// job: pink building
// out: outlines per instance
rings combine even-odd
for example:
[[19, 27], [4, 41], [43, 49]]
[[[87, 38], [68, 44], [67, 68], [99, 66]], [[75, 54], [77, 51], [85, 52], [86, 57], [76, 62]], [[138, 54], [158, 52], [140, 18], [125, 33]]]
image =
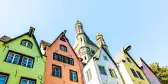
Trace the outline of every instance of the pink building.
[[151, 84], [161, 84], [159, 80], [152, 70], [150, 68], [141, 57], [137, 62], [137, 63], [139, 66], [139, 68], [140, 66], [142, 70], [148, 79]]

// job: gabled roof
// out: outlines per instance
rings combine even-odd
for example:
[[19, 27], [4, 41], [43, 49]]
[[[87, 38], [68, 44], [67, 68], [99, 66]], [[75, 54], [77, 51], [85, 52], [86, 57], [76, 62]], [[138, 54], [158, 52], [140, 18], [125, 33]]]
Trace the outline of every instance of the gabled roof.
[[[149, 64], [145, 64], [147, 63], [140, 57], [140, 61], [144, 63], [150, 70], [157, 78], [156, 74], [154, 74], [153, 70], [147, 65]], [[159, 80], [158, 78], [159, 82], [161, 81]], [[143, 65], [142, 64], [142, 66], [143, 66]]]
[[[12, 39], [5, 42], [3, 43], [7, 44], [21, 37], [25, 35], [29, 35], [31, 33], [27, 32], [23, 34]], [[35, 44], [37, 45], [38, 51], [42, 57], [42, 54], [40, 50], [40, 48], [34, 34], [32, 34], [33, 39], [35, 40]]]
[[1, 37], [0, 40], [0, 41], [5, 42], [6, 42], [12, 39], [12, 38], [9, 37], [5, 35]]
[[52, 44], [50, 44], [50, 46], [48, 47], [50, 47], [58, 40], [60, 36], [64, 35], [65, 38], [67, 42], [76, 56], [78, 60], [82, 60], [82, 59], [78, 57], [70, 43], [65, 34], [65, 31], [63, 32], [54, 40]]
[[116, 67], [117, 65], [111, 56], [103, 46], [101, 46], [97, 51], [95, 55], [94, 54], [94, 59], [95, 57], [98, 61], [99, 59], [101, 54], [101, 50], [102, 48], [105, 52], [115, 65]]

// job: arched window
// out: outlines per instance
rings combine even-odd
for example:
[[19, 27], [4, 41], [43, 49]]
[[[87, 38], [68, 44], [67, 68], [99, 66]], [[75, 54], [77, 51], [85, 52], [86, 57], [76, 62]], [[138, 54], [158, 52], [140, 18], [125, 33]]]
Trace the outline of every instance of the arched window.
[[28, 40], [22, 40], [21, 43], [21, 45], [25, 46], [29, 48], [32, 48], [33, 46], [32, 42], [31, 42]]
[[67, 52], [67, 47], [63, 45], [60, 45], [60, 50], [62, 50], [66, 52]]

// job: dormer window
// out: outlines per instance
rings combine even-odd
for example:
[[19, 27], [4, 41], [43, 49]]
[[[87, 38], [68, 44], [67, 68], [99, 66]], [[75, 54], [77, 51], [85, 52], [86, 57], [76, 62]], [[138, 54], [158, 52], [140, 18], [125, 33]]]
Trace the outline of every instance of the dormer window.
[[27, 40], [22, 40], [21, 45], [28, 47], [28, 48], [32, 48], [33, 45], [32, 42], [31, 42]]
[[63, 45], [60, 45], [60, 50], [62, 50], [66, 52], [67, 52], [67, 47]]

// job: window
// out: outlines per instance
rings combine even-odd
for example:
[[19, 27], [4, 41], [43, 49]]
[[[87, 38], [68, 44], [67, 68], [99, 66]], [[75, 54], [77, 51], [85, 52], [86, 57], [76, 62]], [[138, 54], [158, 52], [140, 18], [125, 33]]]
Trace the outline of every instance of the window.
[[63, 63], [74, 65], [74, 60], [71, 58], [58, 54], [54, 53], [53, 55], [53, 59], [58, 61], [65, 62]]
[[136, 71], [138, 75], [140, 78], [140, 79], [144, 80], [144, 79], [139, 71]]
[[89, 68], [87, 72], [86, 73], [88, 83], [92, 78], [90, 69]]
[[36, 80], [31, 79], [27, 78], [21, 78], [21, 80], [20, 84], [36, 84]]
[[18, 52], [9, 51], [5, 60], [7, 62], [20, 65], [25, 66], [31, 68], [33, 67], [34, 59], [34, 58], [27, 56], [17, 53]]
[[24, 66], [31, 68], [33, 67], [33, 59], [32, 58], [24, 57], [22, 59], [21, 65]]
[[131, 61], [127, 56], [127, 61], [131, 63]]
[[5, 74], [1, 74], [0, 72], [0, 84], [7, 84], [8, 76], [10, 75]]
[[74, 71], [70, 70], [70, 80], [76, 82], [78, 82], [78, 76], [76, 71]]
[[60, 40], [66, 42], [65, 38], [63, 37], [61, 37]]
[[108, 57], [107, 56], [103, 56], [104, 60], [108, 61]]
[[114, 70], [115, 69], [109, 69], [110, 75], [115, 78], [117, 78], [117, 76]]
[[104, 66], [100, 66], [99, 64], [98, 68], [99, 67], [100, 74], [107, 75], [106, 71]]
[[133, 69], [130, 69], [132, 73], [134, 76], [135, 77], [139, 78], [138, 77], [136, 73]]
[[61, 71], [61, 67], [56, 65], [53, 65], [52, 68], [52, 74], [53, 76], [61, 78], [62, 76]]
[[14, 64], [18, 64], [21, 56], [17, 54], [10, 52], [9, 52], [6, 59], [6, 62], [9, 62]]
[[27, 40], [22, 40], [21, 45], [25, 46], [29, 48], [32, 48], [33, 45], [31, 44], [33, 43]]
[[63, 45], [60, 45], [60, 50], [67, 52], [67, 47]]

